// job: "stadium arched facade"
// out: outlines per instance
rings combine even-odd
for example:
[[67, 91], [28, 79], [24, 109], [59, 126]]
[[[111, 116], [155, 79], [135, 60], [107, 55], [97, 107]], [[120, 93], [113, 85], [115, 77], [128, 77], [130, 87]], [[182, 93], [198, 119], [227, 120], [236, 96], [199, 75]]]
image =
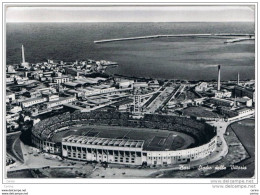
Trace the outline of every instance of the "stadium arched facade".
[[[144, 164], [151, 165], [166, 165], [186, 163], [204, 158], [212, 153], [216, 149], [217, 143], [217, 137], [215, 127], [205, 123], [188, 118], [163, 115], [146, 115], [141, 119], [134, 119], [127, 113], [122, 113], [116, 112], [112, 113], [102, 112], [95, 112], [85, 113], [76, 112], [72, 113], [67, 113], [43, 120], [36, 124], [32, 130], [32, 143], [38, 148], [46, 152], [57, 154], [69, 159], [113, 163], [135, 165], [140, 165]], [[130, 137], [124, 138], [100, 136], [89, 136], [75, 135], [71, 134], [58, 140], [53, 140], [53, 136], [57, 133], [68, 130], [68, 127], [75, 125], [95, 125], [98, 124], [113, 126], [146, 128], [181, 132], [191, 136], [196, 140], [196, 144], [188, 148], [177, 150], [162, 149], [158, 150], [149, 148], [146, 140], [138, 139], [133, 139]]]

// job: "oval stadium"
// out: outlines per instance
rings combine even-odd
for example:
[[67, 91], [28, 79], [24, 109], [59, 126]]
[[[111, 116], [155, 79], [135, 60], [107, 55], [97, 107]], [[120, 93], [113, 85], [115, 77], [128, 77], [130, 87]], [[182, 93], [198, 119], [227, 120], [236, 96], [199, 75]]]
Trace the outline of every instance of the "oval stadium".
[[203, 122], [197, 121], [190, 118], [165, 115], [146, 114], [143, 118], [137, 119], [132, 117], [129, 113], [113, 112], [81, 112], [77, 111], [72, 113], [69, 112], [46, 119], [39, 122], [33, 126], [31, 135], [33, 145], [43, 151], [59, 155], [65, 158], [76, 160], [101, 162], [131, 165], [171, 165], [175, 164], [186, 163], [204, 158], [210, 154], [216, 147], [216, 128]]

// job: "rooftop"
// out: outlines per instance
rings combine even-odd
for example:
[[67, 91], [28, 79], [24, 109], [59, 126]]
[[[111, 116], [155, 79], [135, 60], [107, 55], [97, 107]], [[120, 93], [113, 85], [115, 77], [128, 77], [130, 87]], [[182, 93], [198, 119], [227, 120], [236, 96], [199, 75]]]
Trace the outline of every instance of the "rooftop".
[[122, 147], [141, 148], [142, 148], [144, 144], [144, 140], [138, 140], [122, 139], [104, 138], [95, 137], [81, 136], [71, 135], [62, 139], [63, 142], [77, 143], [89, 145], [96, 145], [109, 146]]
[[51, 104], [55, 103], [68, 99], [74, 98], [74, 96], [69, 96], [71, 97], [65, 97], [67, 98], [61, 97], [59, 97], [59, 100], [52, 101], [47, 103], [47, 104]]
[[41, 97], [36, 97], [38, 98], [33, 98], [27, 99], [21, 102], [24, 103], [28, 103], [29, 102], [39, 100], [44, 98]]

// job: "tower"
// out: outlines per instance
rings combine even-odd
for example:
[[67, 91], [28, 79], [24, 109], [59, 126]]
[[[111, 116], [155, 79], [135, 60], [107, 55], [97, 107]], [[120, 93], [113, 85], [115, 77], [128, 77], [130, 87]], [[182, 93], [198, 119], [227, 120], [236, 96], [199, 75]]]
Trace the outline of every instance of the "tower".
[[22, 63], [25, 63], [25, 57], [24, 50], [24, 46], [22, 44]]
[[23, 68], [30, 69], [29, 63], [25, 61], [24, 47], [22, 44], [22, 61], [21, 65]]
[[237, 85], [239, 85], [239, 79], [240, 81], [239, 73], [238, 71], [237, 78]]
[[235, 94], [234, 103], [234, 104], [235, 109], [237, 105], [236, 96]]
[[134, 98], [134, 113], [140, 113], [141, 111], [141, 96], [139, 95], [135, 95]]
[[217, 90], [220, 91], [220, 71], [221, 65], [218, 65], [218, 79]]

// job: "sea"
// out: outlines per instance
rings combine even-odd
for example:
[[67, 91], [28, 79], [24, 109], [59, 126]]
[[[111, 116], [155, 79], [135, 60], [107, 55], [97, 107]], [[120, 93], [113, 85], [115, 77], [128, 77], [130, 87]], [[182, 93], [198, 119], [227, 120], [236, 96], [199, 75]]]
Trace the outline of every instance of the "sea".
[[93, 42], [97, 40], [163, 34], [186, 34], [209, 33], [254, 33], [254, 23], [247, 22], [229, 23], [220, 22], [216, 23], [177, 23], [172, 23], [6, 23], [6, 60], [7, 64], [17, 64], [21, 62], [21, 45], [23, 44], [25, 48], [25, 57], [27, 62], [33, 63], [42, 62], [50, 59], [68, 61], [84, 60], [88, 59], [99, 60], [108, 60], [118, 62], [119, 66], [108, 70], [108, 74], [117, 74], [129, 76], [152, 78], [198, 80], [212, 80], [217, 79], [217, 64], [221, 64], [221, 80], [236, 80], [238, 71], [242, 80], [255, 78], [255, 41], [253, 40], [239, 42], [228, 44], [224, 44], [225, 39], [184, 37], [144, 39], [142, 40], [134, 40], [96, 44]]

